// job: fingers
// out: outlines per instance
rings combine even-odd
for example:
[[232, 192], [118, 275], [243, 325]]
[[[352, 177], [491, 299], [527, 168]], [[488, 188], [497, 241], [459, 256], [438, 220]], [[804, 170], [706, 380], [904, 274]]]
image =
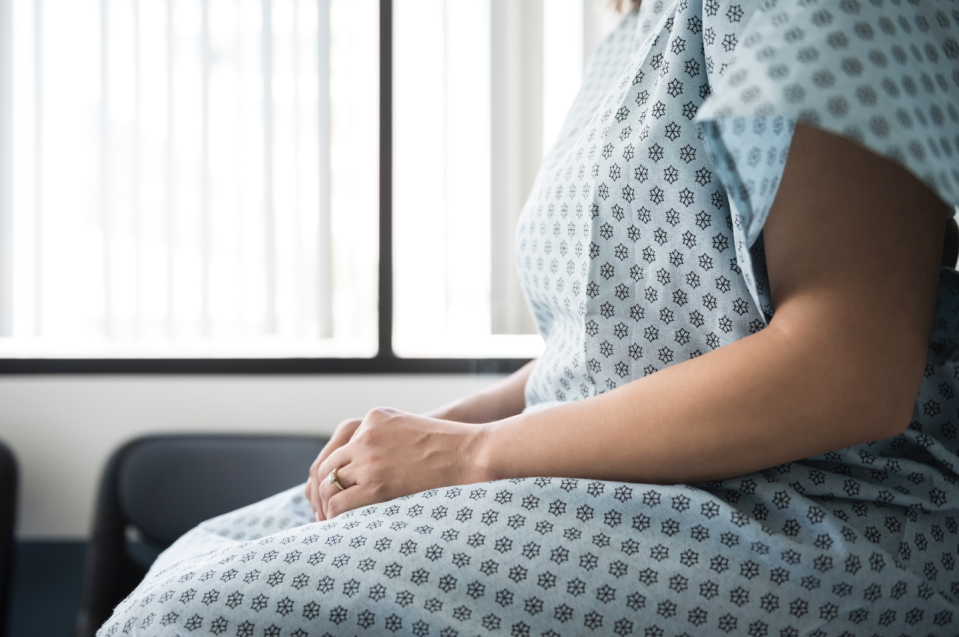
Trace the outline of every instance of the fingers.
[[322, 521], [317, 504], [318, 503], [317, 480], [311, 475], [306, 486], [306, 496], [314, 513], [315, 518], [317, 522]]
[[[311, 481], [315, 484], [311, 502], [317, 515], [317, 520], [322, 521], [328, 518], [325, 513], [327, 500], [338, 490], [337, 486], [329, 481], [329, 475], [334, 469], [338, 470], [338, 479], [345, 489], [347, 484], [342, 473], [344, 467], [350, 463], [351, 449], [348, 445], [335, 450], [321, 463], [317, 464], [311, 475]], [[350, 485], [355, 484], [355, 480], [349, 482]]]
[[324, 479], [323, 483], [319, 488], [319, 492], [322, 503], [322, 516], [326, 519], [331, 519], [329, 512], [329, 502], [338, 495], [345, 492], [350, 489], [356, 489], [357, 485], [357, 475], [358, 470], [356, 466], [352, 464], [347, 464], [336, 469], [336, 478], [335, 482], [331, 482], [328, 477]]
[[[372, 503], [383, 497], [380, 489], [366, 485], [358, 472], [367, 470], [357, 466], [349, 467], [355, 453], [360, 453], [365, 459], [362, 465], [368, 469], [371, 458], [366, 458], [370, 449], [377, 450], [390, 447], [391, 439], [382, 437], [392, 429], [391, 421], [406, 414], [397, 410], [386, 408], [377, 408], [370, 411], [363, 420], [344, 421], [337, 429], [333, 436], [311, 467], [308, 485], [309, 499], [318, 521], [329, 519], [345, 510]], [[344, 490], [329, 481], [329, 474], [337, 469], [337, 477]], [[355, 492], [361, 490], [360, 496], [354, 493], [347, 498], [342, 497], [346, 492]], [[357, 431], [362, 425], [363, 429], [362, 441]]]
[[358, 419], [353, 419], [341, 422], [334, 433], [329, 442], [324, 447], [317, 460], [321, 464], [332, 452], [346, 444], [351, 439], [353, 434], [360, 425], [362, 421]]
[[337, 470], [337, 481], [343, 486], [342, 490], [334, 483], [329, 482], [328, 477], [320, 482], [311, 476], [309, 485], [311, 497], [315, 494], [322, 501], [317, 517], [317, 521], [323, 521], [331, 519], [350, 510], [379, 502], [383, 499], [374, 490], [365, 485], [357, 484], [354, 474], [356, 470], [351, 463]]
[[348, 511], [358, 508], [381, 502], [384, 498], [377, 490], [369, 485], [356, 485], [332, 496], [327, 503], [327, 519], [332, 519]]
[[333, 451], [321, 464], [320, 462], [315, 471], [312, 475], [322, 482], [327, 480], [330, 473], [335, 469], [340, 470], [352, 461], [352, 450], [349, 446], [345, 446]]
[[314, 511], [317, 521], [321, 521], [324, 519], [321, 499], [319, 490], [322, 480], [318, 478], [319, 467], [332, 453], [349, 442], [362, 420], [352, 419], [341, 422], [337, 427], [330, 439], [317, 458], [312, 464], [309, 471], [309, 478], [305, 490], [305, 495]]
[[319, 481], [317, 477], [317, 473], [319, 466], [319, 461], [315, 461], [311, 467], [307, 487], [307, 497], [314, 512], [317, 517], [317, 521], [322, 521], [320, 518], [322, 509], [320, 505], [319, 493], [318, 491]]
[[319, 458], [312, 463], [308, 473], [308, 478], [304, 490], [304, 494], [315, 514], [317, 510], [316, 503], [316, 481], [314, 477], [319, 465]]

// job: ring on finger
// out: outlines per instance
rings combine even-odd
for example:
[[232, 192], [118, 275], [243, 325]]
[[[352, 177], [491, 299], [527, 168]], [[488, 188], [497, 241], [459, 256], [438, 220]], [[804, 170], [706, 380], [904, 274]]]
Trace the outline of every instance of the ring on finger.
[[345, 490], [345, 488], [339, 481], [337, 475], [338, 468], [334, 468], [328, 476], [328, 483], [336, 485], [339, 489], [341, 491]]

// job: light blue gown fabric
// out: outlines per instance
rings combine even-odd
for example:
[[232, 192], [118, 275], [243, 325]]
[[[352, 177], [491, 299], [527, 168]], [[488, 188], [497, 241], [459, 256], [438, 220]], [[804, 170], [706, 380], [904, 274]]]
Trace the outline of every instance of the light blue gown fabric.
[[[100, 635], [234, 635], [238, 637], [409, 634], [420, 636], [703, 635], [777, 636], [952, 635], [959, 633], [959, 542], [956, 423], [959, 416], [959, 274], [944, 268], [925, 378], [909, 428], [899, 436], [704, 485], [657, 486], [544, 477], [438, 489], [346, 513], [333, 521], [316, 524], [299, 488], [200, 525], [163, 554], [144, 581], [101, 630]], [[959, 200], [959, 8], [954, 2], [873, 0], [732, 2], [723, 0], [647, 1], [600, 46], [555, 149], [548, 155], [518, 226], [518, 261], [522, 281], [547, 347], [527, 388], [528, 410], [588, 398], [762, 330], [772, 314], [761, 231], [778, 186], [797, 119], [845, 136], [903, 165], [954, 207]]]

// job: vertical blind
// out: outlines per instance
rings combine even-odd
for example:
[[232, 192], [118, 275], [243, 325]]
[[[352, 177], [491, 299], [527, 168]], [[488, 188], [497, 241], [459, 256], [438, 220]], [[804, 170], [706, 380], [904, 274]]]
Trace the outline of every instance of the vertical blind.
[[[378, 0], [0, 0], [0, 32], [13, 35], [0, 44], [0, 121], [11, 123], [0, 157], [0, 326], [0, 357], [371, 356], [377, 349], [378, 96]], [[591, 0], [394, 0], [394, 340], [398, 354], [412, 356], [530, 356], [540, 347], [514, 279], [512, 229], [540, 157], [555, 135], [575, 91], [584, 55], [610, 20], [599, 27]]]
[[586, 55], [615, 23], [616, 16], [599, 0], [394, 0], [394, 176], [393, 217], [394, 247], [394, 348], [402, 356], [535, 357], [543, 346], [530, 317], [518, 281], [513, 250], [517, 219], [545, 153], [553, 145], [578, 88]]
[[[13, 252], [12, 335], [37, 347], [120, 350], [132, 342], [167, 353], [171, 344], [183, 343], [190, 352], [236, 354], [236, 347], [299, 348], [307, 343], [332, 342], [355, 352], [375, 349], [376, 177], [377, 107], [377, 2], [358, 0], [13, 0], [13, 224], [16, 241]], [[345, 220], [332, 213], [337, 203], [350, 212]], [[374, 241], [357, 236], [358, 228], [372, 229]]]

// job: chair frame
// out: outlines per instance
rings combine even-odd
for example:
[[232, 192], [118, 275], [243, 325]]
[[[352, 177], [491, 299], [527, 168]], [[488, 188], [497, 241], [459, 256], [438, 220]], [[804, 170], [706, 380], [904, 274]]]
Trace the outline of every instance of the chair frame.
[[16, 459], [11, 449], [0, 441], [0, 637], [4, 637], [8, 634], [10, 618], [9, 610], [11, 598], [15, 540], [15, 530], [17, 507], [18, 471]]
[[96, 504], [93, 534], [88, 545], [82, 597], [77, 619], [75, 633], [76, 637], [92, 637], [109, 616], [115, 606], [145, 575], [146, 571], [134, 563], [126, 554], [124, 546], [126, 519], [122, 512], [117, 486], [120, 468], [126, 455], [143, 443], [143, 439], [137, 439], [124, 445], [111, 456], [102, 476]]

